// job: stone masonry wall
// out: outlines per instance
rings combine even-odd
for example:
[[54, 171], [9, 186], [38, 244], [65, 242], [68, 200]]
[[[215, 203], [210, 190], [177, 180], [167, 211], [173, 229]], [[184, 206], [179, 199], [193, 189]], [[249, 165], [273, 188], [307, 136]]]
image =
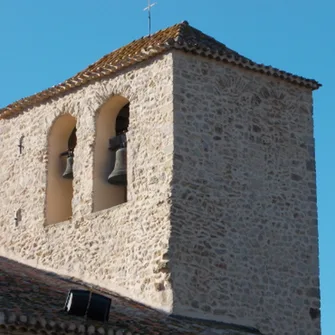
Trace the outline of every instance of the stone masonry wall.
[[170, 247], [168, 255], [174, 301], [173, 313], [208, 318], [253, 326], [259, 329], [266, 335], [315, 335], [320, 333], [318, 247], [316, 185], [311, 91], [264, 75], [260, 75], [225, 64], [176, 51], [173, 58], [174, 71], [174, 168], [172, 191], [172, 206]]
[[[172, 55], [170, 54], [136, 66], [111, 78], [93, 83], [67, 95], [37, 107], [9, 120], [0, 120], [0, 153], [1, 161], [0, 184], [0, 254], [37, 267], [76, 277], [101, 286], [162, 309], [171, 309], [172, 297], [167, 274], [160, 271], [163, 255], [167, 250], [170, 231], [169, 220], [170, 206], [169, 193], [172, 174], [172, 119]], [[130, 123], [128, 135], [128, 203], [92, 214], [93, 164], [93, 153], [95, 134], [95, 117], [97, 109], [112, 95], [122, 95], [130, 101]], [[48, 133], [56, 117], [68, 112], [77, 119], [77, 134], [78, 142], [75, 152], [74, 177], [73, 216], [71, 220], [45, 227], [45, 203], [47, 175], [47, 159]], [[18, 144], [23, 135], [23, 151], [20, 156]], [[15, 216], [21, 210], [21, 219], [16, 223]]]

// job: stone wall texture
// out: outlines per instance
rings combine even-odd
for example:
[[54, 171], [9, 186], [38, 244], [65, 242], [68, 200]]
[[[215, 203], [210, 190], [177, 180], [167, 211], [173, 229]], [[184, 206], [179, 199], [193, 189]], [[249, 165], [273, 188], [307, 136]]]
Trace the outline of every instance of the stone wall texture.
[[[43, 269], [48, 269], [94, 283], [156, 307], [171, 310], [172, 296], [171, 290], [161, 288], [169, 285], [168, 274], [157, 270], [168, 247], [170, 233], [169, 218], [170, 209], [169, 192], [172, 175], [173, 147], [172, 64], [172, 55], [170, 54], [132, 68], [112, 78], [93, 83], [58, 99], [32, 109], [12, 119], [0, 121], [0, 151], [1, 163], [0, 186], [0, 254]], [[128, 134], [128, 202], [99, 212], [92, 212], [93, 169], [96, 110], [112, 95], [121, 95], [130, 101], [130, 124]], [[74, 216], [67, 222], [45, 226], [45, 205], [47, 181], [48, 134], [55, 120], [64, 113], [69, 113], [77, 119], [77, 135], [78, 141], [75, 153], [72, 208]], [[24, 150], [20, 156], [18, 145], [22, 135]], [[17, 211], [21, 211], [21, 220], [15, 221]]]
[[[109, 289], [149, 305], [177, 314], [219, 320], [258, 328], [266, 335], [315, 335], [320, 333], [318, 247], [315, 168], [311, 91], [273, 78], [200, 57], [174, 51], [138, 65], [107, 79], [95, 82], [8, 120], [0, 120], [0, 254], [37, 267], [76, 277]], [[93, 169], [96, 113], [112, 95], [120, 95], [130, 100], [130, 123], [128, 135], [128, 174], [127, 203], [93, 213]], [[55, 120], [67, 112], [76, 117], [78, 142], [75, 152], [72, 210], [74, 215], [68, 221], [45, 226], [48, 149], [48, 134]], [[24, 149], [20, 155], [18, 145], [22, 136]]]
[[264, 75], [260, 75], [196, 56], [174, 52], [174, 169], [172, 187], [171, 233], [169, 253], [172, 289], [174, 296], [174, 312], [217, 319], [254, 326], [266, 334], [307, 334], [314, 335], [320, 333], [318, 244], [315, 161], [312, 112], [312, 91]]

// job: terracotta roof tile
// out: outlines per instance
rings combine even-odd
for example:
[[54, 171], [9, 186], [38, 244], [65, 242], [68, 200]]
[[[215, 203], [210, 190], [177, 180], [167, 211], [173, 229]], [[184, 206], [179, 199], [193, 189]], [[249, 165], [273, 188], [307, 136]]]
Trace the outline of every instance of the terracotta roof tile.
[[[34, 268], [0, 256], [0, 333], [2, 328], [24, 328], [29, 329], [42, 328], [48, 333], [64, 334], [70, 331], [88, 334], [107, 334], [109, 330], [122, 330], [127, 331], [131, 334], [152, 334], [185, 335], [206, 334], [208, 330], [220, 329], [220, 334], [237, 335], [260, 334], [257, 330], [250, 328], [216, 322], [172, 316], [98, 287], [94, 287], [74, 278], [66, 277]], [[81, 317], [66, 314], [63, 310], [67, 294], [70, 289], [90, 289], [113, 299], [108, 323], [103, 323]]]
[[0, 119], [9, 118], [22, 111], [31, 107], [68, 92], [74, 88], [82, 86], [90, 81], [97, 80], [110, 75], [120, 70], [153, 57], [171, 49], [177, 49], [233, 64], [254, 71], [280, 78], [295, 84], [307, 87], [311, 89], [316, 89], [321, 86], [318, 82], [288, 73], [272, 67], [258, 64], [230, 49], [223, 44], [189, 25], [187, 21], [180, 23], [160, 31], [152, 35], [134, 41], [106, 55], [96, 62], [66, 81], [36, 94], [17, 101], [0, 110]]

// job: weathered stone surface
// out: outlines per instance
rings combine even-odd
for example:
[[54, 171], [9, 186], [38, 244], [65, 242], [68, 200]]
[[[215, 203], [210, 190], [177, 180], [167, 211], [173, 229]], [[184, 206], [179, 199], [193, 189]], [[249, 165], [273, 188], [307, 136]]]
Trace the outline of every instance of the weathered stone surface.
[[[24, 261], [29, 264], [87, 280], [153, 306], [171, 310], [172, 294], [169, 288], [168, 274], [163, 271], [154, 272], [168, 248], [170, 203], [169, 194], [172, 171], [173, 115], [172, 98], [172, 55], [166, 55], [113, 77], [92, 84], [47, 104], [36, 107], [13, 119], [0, 121], [0, 155], [1, 159], [0, 186], [0, 254]], [[98, 109], [112, 95], [122, 95], [131, 102], [128, 153], [128, 169], [129, 173], [128, 202], [99, 212], [92, 213], [93, 168], [95, 131], [95, 116]], [[77, 134], [78, 142], [75, 153], [72, 208], [73, 216], [66, 222], [45, 226], [45, 218], [48, 148], [48, 133], [54, 121], [63, 113], [69, 113], [77, 119]], [[21, 220], [16, 224], [15, 217], [18, 209], [21, 209]], [[23, 151], [20, 156], [18, 144], [23, 135]], [[156, 282], [163, 283], [164, 291], [156, 289]]]
[[174, 304], [174, 312], [197, 316], [206, 315], [211, 318], [254, 326], [266, 334], [320, 334], [318, 313], [313, 308], [314, 303], [319, 304], [318, 275], [318, 255], [312, 102], [311, 91], [273, 79], [193, 56], [174, 52], [174, 168], [173, 175], [170, 250], [170, 266]]
[[[91, 84], [56, 100], [29, 110], [15, 118], [0, 121], [0, 154], [2, 165], [0, 176], [0, 254], [38, 267], [81, 278], [150, 305], [173, 313], [251, 326], [260, 329], [264, 335], [295, 334], [314, 335], [320, 333], [319, 300], [318, 246], [314, 147], [311, 91], [273, 78], [229, 65], [175, 51], [108, 78]], [[95, 121], [96, 110], [112, 95], [122, 95], [130, 101], [130, 124], [128, 134], [128, 175], [127, 202], [102, 211], [93, 212]], [[77, 119], [77, 145], [75, 153], [72, 208], [73, 214], [69, 221], [45, 226], [48, 148], [48, 134], [55, 120], [64, 113], [69, 113]], [[21, 156], [17, 146], [22, 135], [24, 148]]]

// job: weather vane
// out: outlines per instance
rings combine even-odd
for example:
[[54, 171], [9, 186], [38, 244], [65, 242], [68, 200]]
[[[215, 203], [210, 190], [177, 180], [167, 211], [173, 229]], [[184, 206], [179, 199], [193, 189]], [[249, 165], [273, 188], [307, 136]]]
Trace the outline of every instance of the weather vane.
[[151, 8], [158, 3], [156, 2], [152, 4], [151, 5], [151, 0], [148, 0], [148, 5], [145, 9], [144, 7], [144, 11], [148, 11], [148, 24], [149, 36], [151, 36]]

